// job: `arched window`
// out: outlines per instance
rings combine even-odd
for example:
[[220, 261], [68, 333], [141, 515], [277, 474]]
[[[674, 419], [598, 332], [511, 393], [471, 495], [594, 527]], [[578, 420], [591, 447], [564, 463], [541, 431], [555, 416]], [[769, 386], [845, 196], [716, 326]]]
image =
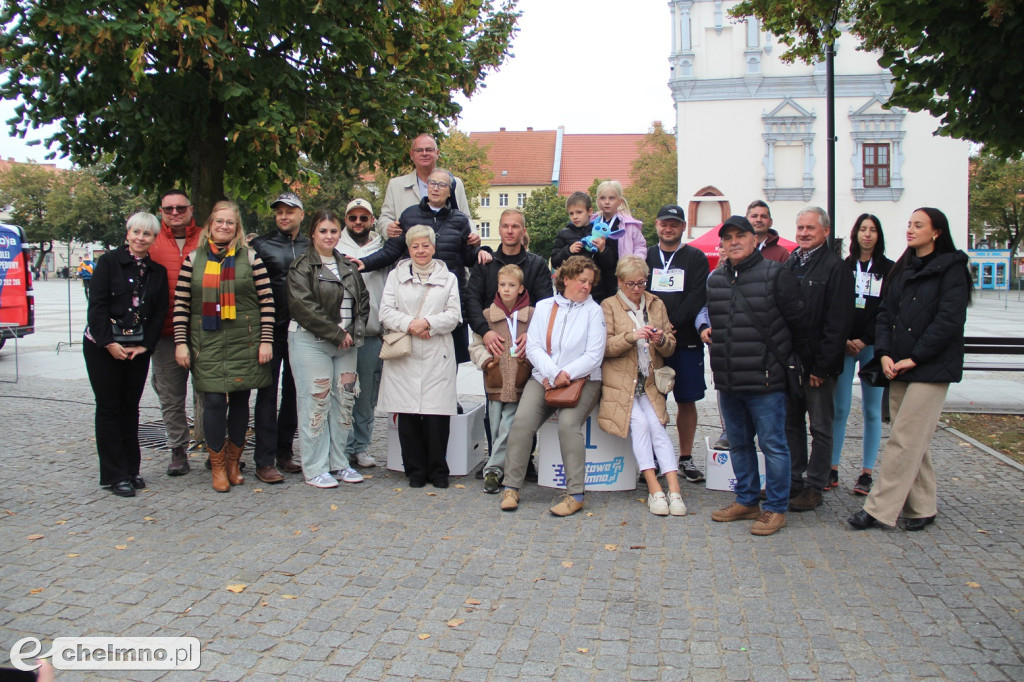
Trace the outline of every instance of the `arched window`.
[[713, 186], [705, 186], [696, 192], [690, 200], [688, 208], [688, 223], [687, 238], [692, 237], [692, 227], [703, 228], [713, 227], [721, 223], [731, 215], [730, 203], [724, 196], [720, 190]]

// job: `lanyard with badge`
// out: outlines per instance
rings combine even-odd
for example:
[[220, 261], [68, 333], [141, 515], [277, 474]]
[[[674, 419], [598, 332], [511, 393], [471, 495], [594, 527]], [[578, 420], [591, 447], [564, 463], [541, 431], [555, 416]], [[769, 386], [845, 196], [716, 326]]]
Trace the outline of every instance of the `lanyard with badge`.
[[506, 316], [506, 320], [511, 337], [510, 352], [511, 357], [516, 357], [516, 345], [518, 321], [517, 317], [517, 313], [513, 312], [510, 316]]
[[664, 252], [659, 249], [659, 253], [664, 268], [654, 268], [652, 275], [652, 282], [651, 291], [661, 293], [681, 293], [684, 291], [685, 273], [684, 269], [672, 269], [671, 265], [674, 258], [681, 248], [673, 252], [670, 257], [666, 260]]
[[876, 277], [871, 271], [873, 259], [868, 261], [866, 269], [862, 271], [861, 263], [858, 259], [856, 266], [855, 290], [856, 296], [855, 302], [856, 308], [861, 309], [866, 308], [866, 297], [879, 297], [881, 289], [882, 281], [882, 277]]

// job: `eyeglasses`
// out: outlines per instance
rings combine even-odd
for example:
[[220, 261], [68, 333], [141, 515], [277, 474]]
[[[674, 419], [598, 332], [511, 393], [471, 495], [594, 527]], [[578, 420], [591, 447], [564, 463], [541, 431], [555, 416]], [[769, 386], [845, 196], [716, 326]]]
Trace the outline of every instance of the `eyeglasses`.
[[372, 217], [365, 215], [349, 215], [345, 218], [351, 222], [368, 223], [372, 221]]
[[237, 221], [230, 219], [214, 219], [211, 224], [218, 226], [224, 226], [233, 227], [237, 225]]
[[168, 215], [172, 215], [175, 213], [185, 214], [191, 207], [189, 204], [184, 206], [163, 206], [159, 209], [164, 213]]
[[429, 147], [425, 148], [413, 148], [411, 151], [416, 154], [431, 153], [437, 152], [439, 150], [435, 147]]
[[632, 289], [641, 289], [645, 288], [646, 284], [646, 280], [640, 280], [638, 281], [623, 281], [622, 284], [625, 287]]
[[442, 189], [446, 189], [450, 186], [449, 183], [436, 181], [427, 181], [427, 186], [430, 188]]

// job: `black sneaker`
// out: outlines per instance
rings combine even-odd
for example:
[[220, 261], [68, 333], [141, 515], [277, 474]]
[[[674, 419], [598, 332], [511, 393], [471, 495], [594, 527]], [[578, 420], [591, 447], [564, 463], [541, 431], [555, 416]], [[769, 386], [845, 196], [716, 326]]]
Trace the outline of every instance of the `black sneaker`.
[[525, 481], [534, 483], [538, 481], [538, 473], [532, 455], [527, 466], [525, 477]]
[[839, 483], [838, 470], [830, 470], [829, 476], [829, 480], [823, 490], [831, 490], [839, 487]]
[[705, 477], [701, 471], [695, 465], [692, 458], [682, 459], [679, 462], [680, 471], [687, 481], [694, 483], [698, 483], [704, 481]]
[[489, 470], [484, 475], [484, 491], [489, 494], [497, 494], [501, 488], [501, 476], [499, 471], [495, 470]]
[[873, 480], [871, 474], [862, 473], [858, 478], [857, 482], [853, 488], [854, 495], [855, 494], [867, 496], [870, 492], [873, 484]]

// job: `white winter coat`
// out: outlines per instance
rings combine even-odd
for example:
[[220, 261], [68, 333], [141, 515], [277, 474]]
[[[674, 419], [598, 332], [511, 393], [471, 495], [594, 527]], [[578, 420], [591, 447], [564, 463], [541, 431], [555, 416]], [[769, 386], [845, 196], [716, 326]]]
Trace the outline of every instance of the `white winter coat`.
[[411, 260], [407, 259], [399, 262], [387, 278], [380, 305], [380, 320], [385, 329], [406, 331], [414, 318], [424, 286], [429, 287], [420, 315], [430, 323], [430, 339], [422, 339], [412, 335], [412, 353], [409, 357], [384, 361], [377, 408], [382, 411], [412, 414], [453, 415], [457, 413], [456, 361], [451, 333], [461, 321], [461, 305], [456, 278], [442, 261], [433, 261], [433, 270], [424, 284], [413, 276]]

